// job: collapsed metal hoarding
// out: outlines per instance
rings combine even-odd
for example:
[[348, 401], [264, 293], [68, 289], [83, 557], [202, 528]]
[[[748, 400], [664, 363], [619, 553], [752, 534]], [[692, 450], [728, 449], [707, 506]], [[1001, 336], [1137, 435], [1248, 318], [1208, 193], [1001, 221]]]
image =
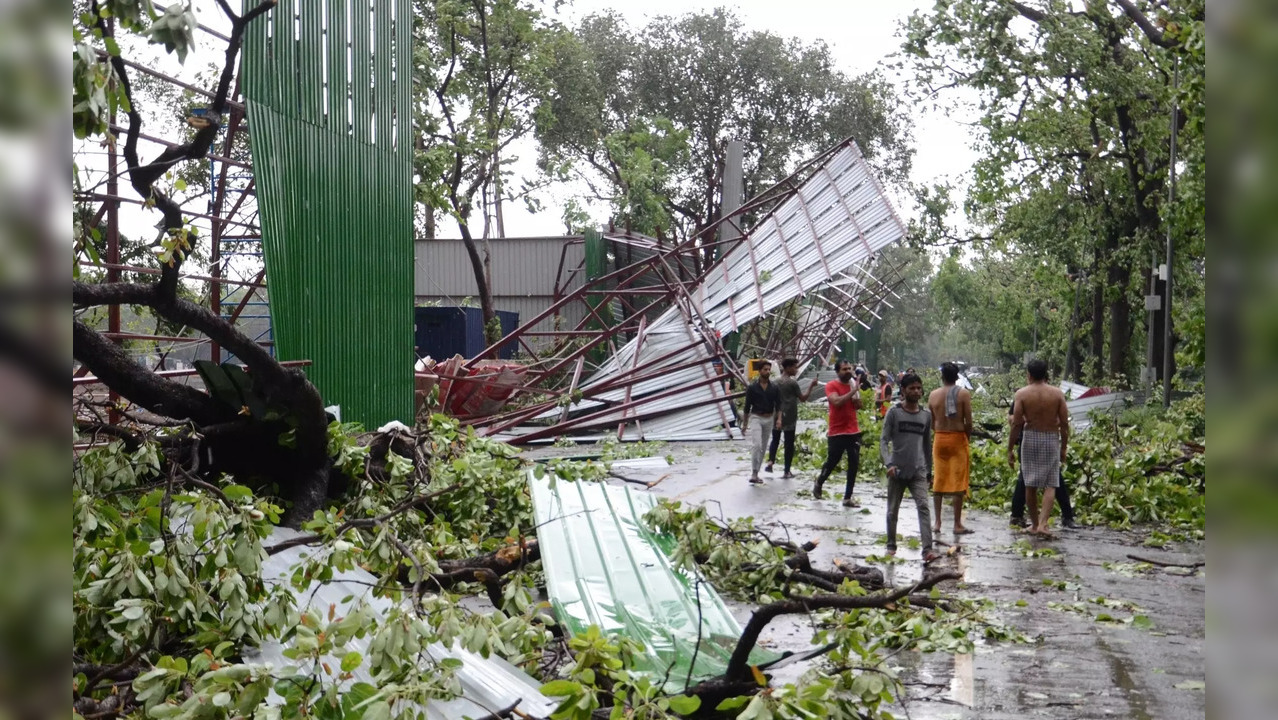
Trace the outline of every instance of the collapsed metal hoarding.
[[[494, 655], [486, 658], [463, 649], [434, 643], [423, 648], [423, 654], [434, 663], [451, 657], [462, 662], [455, 674], [461, 685], [461, 695], [455, 699], [430, 701], [425, 707], [425, 717], [431, 720], [451, 720], [455, 718], [505, 717], [513, 711], [520, 717], [540, 719], [548, 718], [557, 706], [557, 702], [541, 694], [539, 682], [512, 664]], [[365, 602], [379, 615], [383, 616], [394, 606], [389, 599], [374, 596], [371, 589], [379, 583], [378, 577], [356, 567], [346, 571], [334, 570], [331, 582], [312, 580], [304, 589], [293, 591], [300, 612], [310, 608], [326, 615], [331, 612], [343, 617], [359, 604]], [[289, 584], [294, 571], [316, 547], [299, 546], [285, 549], [267, 558], [262, 567], [264, 581]], [[278, 669], [296, 663], [284, 655], [285, 645], [274, 640], [246, 654], [246, 661], [269, 664]], [[369, 636], [351, 639], [344, 650], [358, 652], [368, 658], [368, 647], [373, 638]], [[298, 537], [302, 534], [286, 528], [277, 527], [272, 530], [271, 542], [280, 542]], [[352, 682], [372, 682], [372, 677], [365, 664], [353, 671]], [[331, 668], [341, 666], [342, 657], [329, 657], [325, 659]]]
[[[530, 469], [528, 479], [532, 496], [547, 593], [561, 623], [575, 636], [594, 626], [605, 634], [616, 633], [641, 642], [645, 652], [635, 659], [633, 670], [663, 684], [665, 693], [679, 693], [696, 683], [723, 676], [742, 629], [713, 588], [695, 573], [676, 567], [669, 556], [675, 545], [674, 537], [649, 530], [641, 518], [657, 504], [655, 496], [601, 483], [562, 481], [540, 468]], [[781, 656], [756, 647], [749, 657], [751, 665], [766, 665]]]
[[[710, 439], [736, 436], [731, 400], [740, 395], [729, 390], [727, 381], [742, 376], [721, 338], [747, 328], [745, 349], [774, 360], [779, 346], [806, 361], [825, 355], [857, 315], [871, 311], [893, 293], [891, 281], [874, 277], [869, 270], [878, 251], [902, 239], [906, 231], [857, 145], [850, 139], [805, 166], [795, 175], [744, 206], [741, 213], [769, 209], [743, 238], [712, 242], [726, 249], [719, 261], [698, 273], [687, 271], [707, 243], [664, 244], [649, 238], [608, 236], [615, 248], [643, 251], [636, 263], [589, 282], [525, 325], [536, 323], [573, 301], [594, 298], [589, 317], [561, 335], [578, 341], [574, 352], [544, 360], [532, 352], [535, 363], [552, 368], [544, 374], [530, 373], [530, 386], [553, 396], [544, 403], [499, 416], [471, 420], [485, 432], [521, 443], [572, 433], [615, 433], [619, 439]], [[606, 342], [611, 352], [591, 373], [582, 373], [587, 349]], [[651, 302], [639, 307], [623, 303], [638, 293], [650, 293]], [[565, 371], [576, 360], [570, 384], [564, 387]], [[515, 339], [547, 333], [520, 332]], [[802, 314], [804, 323], [783, 320]], [[619, 310], [602, 313], [603, 305]], [[770, 328], [762, 338], [759, 328]]]

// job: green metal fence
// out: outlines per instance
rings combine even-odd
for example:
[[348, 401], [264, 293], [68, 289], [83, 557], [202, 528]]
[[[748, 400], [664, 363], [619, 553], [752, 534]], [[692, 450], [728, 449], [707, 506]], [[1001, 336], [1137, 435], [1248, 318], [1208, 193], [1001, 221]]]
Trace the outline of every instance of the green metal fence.
[[308, 373], [327, 403], [340, 404], [344, 418], [372, 427], [393, 419], [412, 421], [413, 275], [411, 97], [411, 0], [281, 0], [276, 8], [247, 29], [242, 71], [277, 354], [281, 359], [312, 359]]

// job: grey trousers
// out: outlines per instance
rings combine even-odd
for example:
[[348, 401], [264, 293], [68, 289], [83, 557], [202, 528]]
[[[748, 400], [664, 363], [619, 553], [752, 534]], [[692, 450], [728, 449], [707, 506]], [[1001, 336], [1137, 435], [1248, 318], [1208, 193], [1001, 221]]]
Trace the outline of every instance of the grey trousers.
[[748, 431], [751, 448], [752, 477], [757, 477], [764, 460], [775, 422], [772, 416], [751, 416]]
[[888, 480], [887, 517], [887, 549], [896, 550], [896, 531], [899, 511], [902, 503], [905, 490], [908, 489], [915, 503], [919, 521], [922, 549], [925, 552], [933, 549], [933, 542], [928, 495], [929, 486], [926, 477], [921, 476], [907, 478], [899, 476]]

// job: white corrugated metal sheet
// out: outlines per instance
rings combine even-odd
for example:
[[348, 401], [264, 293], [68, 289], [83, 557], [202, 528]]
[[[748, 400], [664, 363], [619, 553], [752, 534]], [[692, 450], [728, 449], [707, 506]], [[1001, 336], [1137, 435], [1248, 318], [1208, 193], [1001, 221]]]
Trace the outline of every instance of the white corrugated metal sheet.
[[1120, 392], [1100, 395], [1082, 399], [1068, 401], [1067, 406], [1071, 426], [1076, 433], [1089, 428], [1092, 423], [1091, 412], [1105, 412], [1114, 413], [1126, 408], [1144, 401], [1144, 395], [1128, 392]]
[[[681, 300], [648, 325], [641, 345], [631, 339], [583, 387], [586, 392], [599, 388], [626, 368], [651, 366], [656, 359], [712, 330], [725, 335], [787, 302], [836, 281], [864, 275], [864, 267], [880, 249], [903, 238], [906, 231], [854, 142], [836, 153], [730, 251], [691, 294], [698, 308], [680, 307]], [[631, 402], [685, 384], [688, 391], [655, 399], [628, 414], [642, 418], [642, 436], [647, 439], [680, 438], [728, 432], [724, 425], [733, 416], [719, 383], [697, 384], [712, 370], [706, 343], [695, 343], [682, 353], [655, 365], [671, 367], [701, 358], [702, 365], [630, 387]], [[629, 415], [620, 409], [572, 426], [572, 431], [615, 427]], [[616, 403], [625, 399], [625, 388], [597, 394], [598, 400]], [[598, 411], [603, 403], [585, 400], [572, 406], [576, 413]], [[628, 422], [623, 439], [637, 439], [641, 433], [633, 422]], [[693, 327], [687, 318], [704, 317], [711, 327]]]
[[[445, 647], [435, 642], [422, 651], [433, 663], [451, 657], [464, 663], [456, 674], [462, 686], [462, 696], [454, 700], [430, 702], [424, 710], [428, 720], [449, 720], [466, 717], [484, 717], [515, 707], [520, 715], [538, 719], [548, 718], [558, 704], [540, 693], [540, 683], [510, 663], [494, 655], [486, 658], [462, 649]], [[322, 583], [313, 581], [301, 591], [294, 591], [300, 611], [309, 606], [327, 616], [331, 607], [337, 615], [344, 615], [359, 603], [366, 602], [378, 615], [384, 615], [392, 606], [390, 600], [373, 596], [371, 589], [378, 581], [377, 577], [359, 568], [346, 571], [335, 571], [332, 582]], [[301, 546], [287, 549], [269, 557], [263, 564], [262, 574], [265, 581], [289, 585], [292, 572], [315, 548]], [[277, 641], [245, 654], [247, 662], [268, 663], [277, 668], [293, 664], [283, 653], [284, 647]], [[346, 651], [357, 651], [366, 656], [372, 635], [347, 643]], [[275, 528], [269, 540], [273, 543], [297, 537], [301, 534], [285, 528]], [[372, 678], [365, 665], [354, 670], [353, 682], [371, 682]], [[342, 657], [330, 657], [326, 660], [331, 667], [340, 667]]]

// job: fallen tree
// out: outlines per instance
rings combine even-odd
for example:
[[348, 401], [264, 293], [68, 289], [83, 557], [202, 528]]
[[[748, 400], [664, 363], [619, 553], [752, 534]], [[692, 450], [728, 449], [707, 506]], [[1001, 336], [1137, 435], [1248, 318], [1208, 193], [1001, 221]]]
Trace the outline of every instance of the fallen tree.
[[[230, 91], [245, 28], [276, 5], [275, 0], [264, 0], [240, 16], [225, 2], [218, 3], [231, 24], [224, 60], [204, 123], [184, 142], [165, 149], [150, 162], [142, 163], [138, 146], [144, 124], [126, 60], [121, 54], [121, 30], [132, 38], [144, 37], [182, 55], [194, 44], [193, 22], [180, 5], [154, 17], [148, 3], [93, 0], [75, 28], [77, 47], [74, 70], [76, 132], [80, 137], [107, 136], [111, 131], [108, 113], [118, 107], [129, 117], [122, 148], [129, 184], [145, 205], [160, 211], [163, 236], [159, 249], [159, 278], [153, 282], [73, 282], [72, 300], [77, 316], [73, 321], [73, 357], [107, 387], [135, 406], [182, 423], [186, 430], [166, 442], [172, 452], [192, 457], [190, 472], [207, 480], [229, 472], [258, 489], [271, 488], [286, 505], [284, 524], [296, 526], [312, 515], [328, 495], [330, 472], [326, 435], [328, 423], [319, 394], [300, 370], [282, 367], [266, 350], [209, 309], [182, 298], [178, 292], [182, 267], [198, 238], [180, 204], [156, 183], [180, 164], [207, 157], [228, 112]], [[118, 345], [78, 316], [88, 309], [124, 304], [146, 307], [158, 317], [201, 333], [241, 360], [251, 379], [251, 394], [263, 402], [253, 413], [192, 387], [164, 378], [137, 363]], [[86, 244], [83, 237], [77, 245], [77, 258]]]
[[[736, 661], [723, 677], [685, 690], [681, 701], [654, 690], [651, 682], [629, 670], [626, 640], [615, 636], [566, 637], [535, 597], [542, 573], [524, 462], [510, 446], [468, 435], [450, 418], [436, 415], [422, 432], [342, 433], [332, 448], [350, 489], [342, 499], [327, 502], [298, 532], [267, 542], [281, 511], [272, 498], [255, 494], [229, 477], [210, 483], [190, 472], [190, 459], [166, 451], [161, 442], [172, 429], [132, 430], [135, 446], [118, 437], [76, 457], [73, 476], [75, 610], [74, 703], [80, 716], [107, 719], [142, 712], [194, 720], [208, 704], [230, 701], [229, 710], [249, 717], [271, 688], [307, 686], [306, 693], [284, 693], [293, 709], [330, 697], [343, 703], [342, 674], [323, 670], [324, 657], [346, 657], [350, 667], [380, 667], [377, 692], [397, 693], [390, 707], [448, 697], [451, 668], [420, 657], [413, 648], [439, 641], [508, 658], [543, 680], [572, 682], [598, 711], [620, 705], [637, 714], [651, 701], [706, 707], [763, 691], [754, 670]], [[759, 607], [740, 638], [734, 658], [746, 657], [768, 622], [788, 613], [873, 612], [889, 627], [904, 627], [916, 617], [937, 625], [920, 638], [955, 635], [946, 623], [960, 613], [928, 608], [949, 603], [923, 593], [957, 574], [934, 573], [915, 585], [866, 594], [858, 577], [881, 589], [882, 576], [853, 566], [815, 567], [807, 555], [816, 545], [776, 539], [746, 524], [718, 525], [711, 542], [733, 549], [734, 567], [696, 566], [715, 575], [756, 578], [752, 595], [771, 594], [776, 599]], [[378, 620], [356, 609], [342, 614], [298, 614], [292, 592], [357, 565], [379, 578], [368, 593], [406, 601]], [[296, 665], [267, 672], [242, 658], [242, 650], [274, 638], [296, 654]], [[265, 583], [260, 570], [266, 556], [307, 545], [306, 561], [294, 568], [292, 584]], [[839, 662], [847, 662], [852, 633], [869, 621], [833, 616], [822, 621], [835, 635], [830, 643]], [[403, 639], [403, 646], [356, 657], [341, 649], [357, 635]], [[602, 464], [557, 465], [564, 482], [599, 482], [608, 472]], [[829, 701], [870, 711], [882, 701], [843, 694]], [[496, 611], [467, 609], [458, 600], [469, 594], [483, 594]], [[782, 554], [777, 564], [761, 563], [752, 552], [764, 546]], [[855, 671], [813, 681], [851, 688]], [[766, 702], [784, 702], [798, 690], [786, 687], [769, 690]], [[915, 630], [891, 636], [914, 643]], [[689, 512], [663, 503], [671, 513]], [[647, 717], [673, 717], [673, 710]]]

